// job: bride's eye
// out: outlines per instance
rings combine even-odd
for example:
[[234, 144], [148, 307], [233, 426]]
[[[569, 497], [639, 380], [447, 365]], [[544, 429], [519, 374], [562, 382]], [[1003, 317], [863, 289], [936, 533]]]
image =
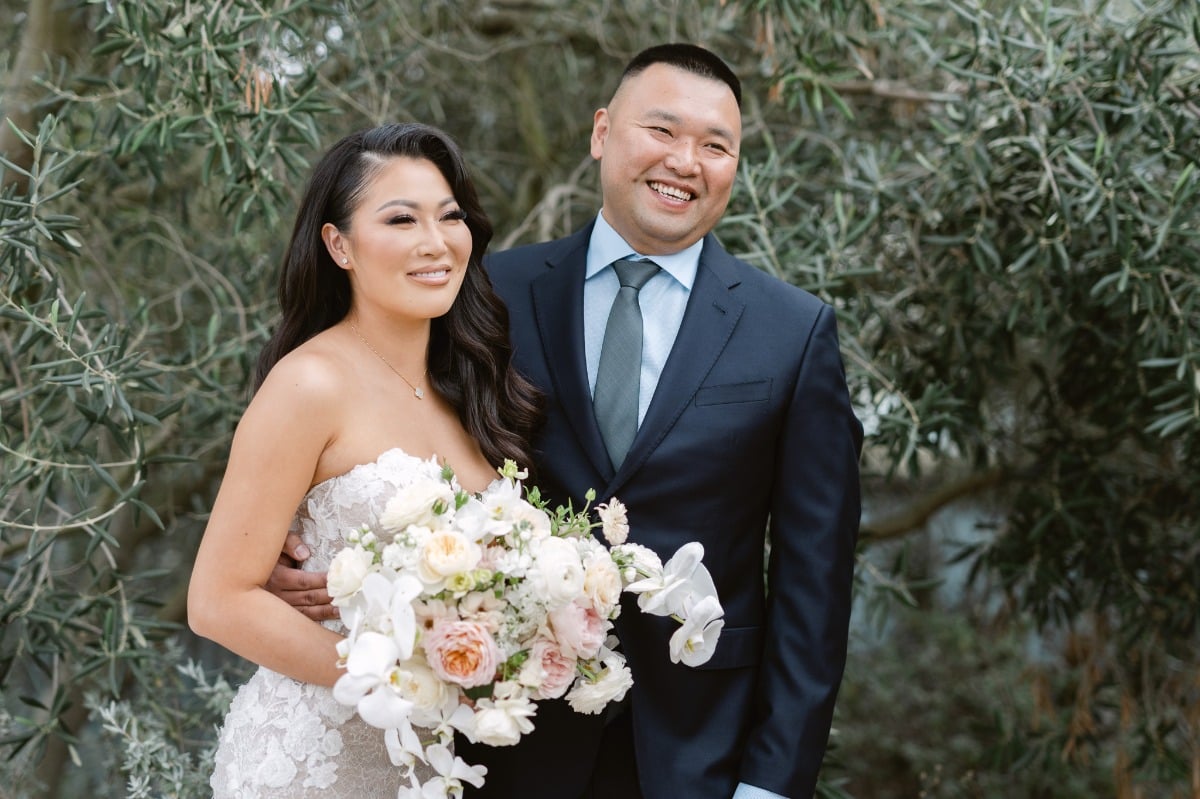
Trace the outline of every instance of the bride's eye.
[[464, 221], [467, 219], [467, 215], [465, 211], [461, 209], [456, 209], [449, 212], [443, 217], [443, 221]]
[[391, 217], [387, 220], [387, 224], [391, 225], [411, 223], [415, 222], [415, 218], [407, 214], [402, 214]]

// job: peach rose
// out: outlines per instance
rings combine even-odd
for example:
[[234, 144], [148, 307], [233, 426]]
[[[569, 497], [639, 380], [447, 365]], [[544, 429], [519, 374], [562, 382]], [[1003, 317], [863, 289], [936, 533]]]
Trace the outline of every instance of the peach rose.
[[468, 688], [486, 685], [493, 681], [500, 661], [500, 653], [495, 641], [484, 625], [469, 621], [437, 621], [424, 637], [423, 643], [429, 665], [440, 679]]

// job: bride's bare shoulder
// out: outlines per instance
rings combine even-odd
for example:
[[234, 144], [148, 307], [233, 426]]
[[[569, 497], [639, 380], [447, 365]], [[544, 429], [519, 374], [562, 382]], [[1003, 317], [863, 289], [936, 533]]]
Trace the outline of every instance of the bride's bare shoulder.
[[321, 404], [326, 401], [335, 402], [345, 397], [347, 389], [354, 379], [352, 363], [345, 356], [344, 348], [338, 346], [337, 336], [331, 335], [329, 330], [318, 334], [284, 356], [272, 367], [259, 390], [271, 394], [295, 394], [306, 402]]

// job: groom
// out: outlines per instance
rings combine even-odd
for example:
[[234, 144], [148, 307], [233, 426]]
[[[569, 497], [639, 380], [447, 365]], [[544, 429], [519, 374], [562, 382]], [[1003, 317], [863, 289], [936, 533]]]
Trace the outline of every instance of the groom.
[[[740, 81], [716, 55], [693, 45], [669, 44], [648, 49], [630, 61], [608, 106], [595, 112], [590, 152], [600, 165], [602, 207], [595, 221], [566, 239], [501, 252], [490, 259], [489, 274], [509, 308], [517, 367], [546, 393], [547, 421], [537, 445], [539, 485], [553, 501], [581, 506], [584, 492], [595, 486], [600, 502], [615, 495], [628, 506], [632, 540], [667, 556], [685, 542], [700, 540], [726, 614], [716, 654], [699, 669], [670, 663], [667, 643], [676, 623], [626, 607], [615, 626], [635, 682], [623, 709], [598, 716], [575, 714], [562, 701], [540, 702], [535, 731], [514, 747], [459, 746], [465, 760], [489, 767], [485, 786], [467, 797], [538, 799], [736, 799], [813, 796], [845, 661], [855, 543], [860, 511], [857, 468], [863, 430], [851, 411], [831, 306], [730, 256], [711, 233], [728, 203], [737, 168], [741, 136]], [[764, 534], [770, 541], [764, 586]], [[631, 266], [615, 263], [632, 259], [654, 262]], [[615, 354], [624, 346], [626, 374]], [[621, 339], [640, 326], [631, 344]]]
[[[589, 486], [628, 505], [632, 539], [667, 556], [686, 541], [700, 540], [727, 616], [715, 656], [700, 669], [670, 663], [667, 643], [675, 623], [626, 608], [615, 624], [634, 679], [629, 707], [615, 718], [577, 715], [560, 703], [540, 703], [535, 732], [515, 748], [461, 747], [467, 761], [489, 766], [486, 786], [468, 796], [574, 799], [688, 799], [813, 795], [845, 661], [854, 551], [860, 508], [857, 470], [862, 430], [850, 409], [832, 307], [730, 256], [710, 233], [727, 206], [737, 169], [741, 132], [739, 80], [717, 56], [697, 46], [672, 44], [647, 49], [630, 62], [609, 105], [595, 112], [590, 154], [599, 161], [603, 207], [593, 223], [565, 239], [501, 252], [491, 259], [488, 272], [510, 311], [517, 367], [547, 394], [547, 422], [539, 442], [539, 484], [554, 501], [579, 503]], [[612, 455], [601, 400], [608, 318], [621, 284], [613, 262], [646, 257], [659, 267], [637, 292], [643, 324], [636, 434], [625, 453]], [[770, 557], [764, 590], [764, 532], [770, 528]]]

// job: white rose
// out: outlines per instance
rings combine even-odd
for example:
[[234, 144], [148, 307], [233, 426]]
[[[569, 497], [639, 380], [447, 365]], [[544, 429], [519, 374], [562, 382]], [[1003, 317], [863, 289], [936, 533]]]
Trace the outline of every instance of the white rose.
[[449, 576], [469, 571], [475, 568], [482, 556], [482, 548], [454, 530], [443, 530], [432, 534], [422, 543], [417, 564], [417, 573], [421, 580], [429, 585], [436, 585]]
[[332, 561], [328, 570], [327, 583], [328, 592], [333, 599], [333, 604], [337, 605], [339, 601], [359, 591], [365, 578], [373, 569], [373, 555], [360, 546], [340, 550]]
[[387, 531], [394, 534], [403, 530], [410, 525], [432, 526], [437, 516], [434, 512], [434, 507], [440, 503], [449, 513], [454, 507], [454, 493], [452, 488], [444, 482], [430, 479], [413, 483], [404, 487], [388, 503], [380, 519], [380, 525]]
[[540, 541], [535, 554], [535, 568], [538, 573], [537, 585], [542, 596], [550, 606], [560, 606], [571, 602], [582, 593], [584, 582], [584, 572], [575, 543], [562, 538], [550, 537]]
[[435, 714], [453, 694], [448, 685], [437, 678], [431, 668], [418, 656], [401, 663], [392, 677], [393, 683], [402, 695], [413, 702], [417, 710]]

